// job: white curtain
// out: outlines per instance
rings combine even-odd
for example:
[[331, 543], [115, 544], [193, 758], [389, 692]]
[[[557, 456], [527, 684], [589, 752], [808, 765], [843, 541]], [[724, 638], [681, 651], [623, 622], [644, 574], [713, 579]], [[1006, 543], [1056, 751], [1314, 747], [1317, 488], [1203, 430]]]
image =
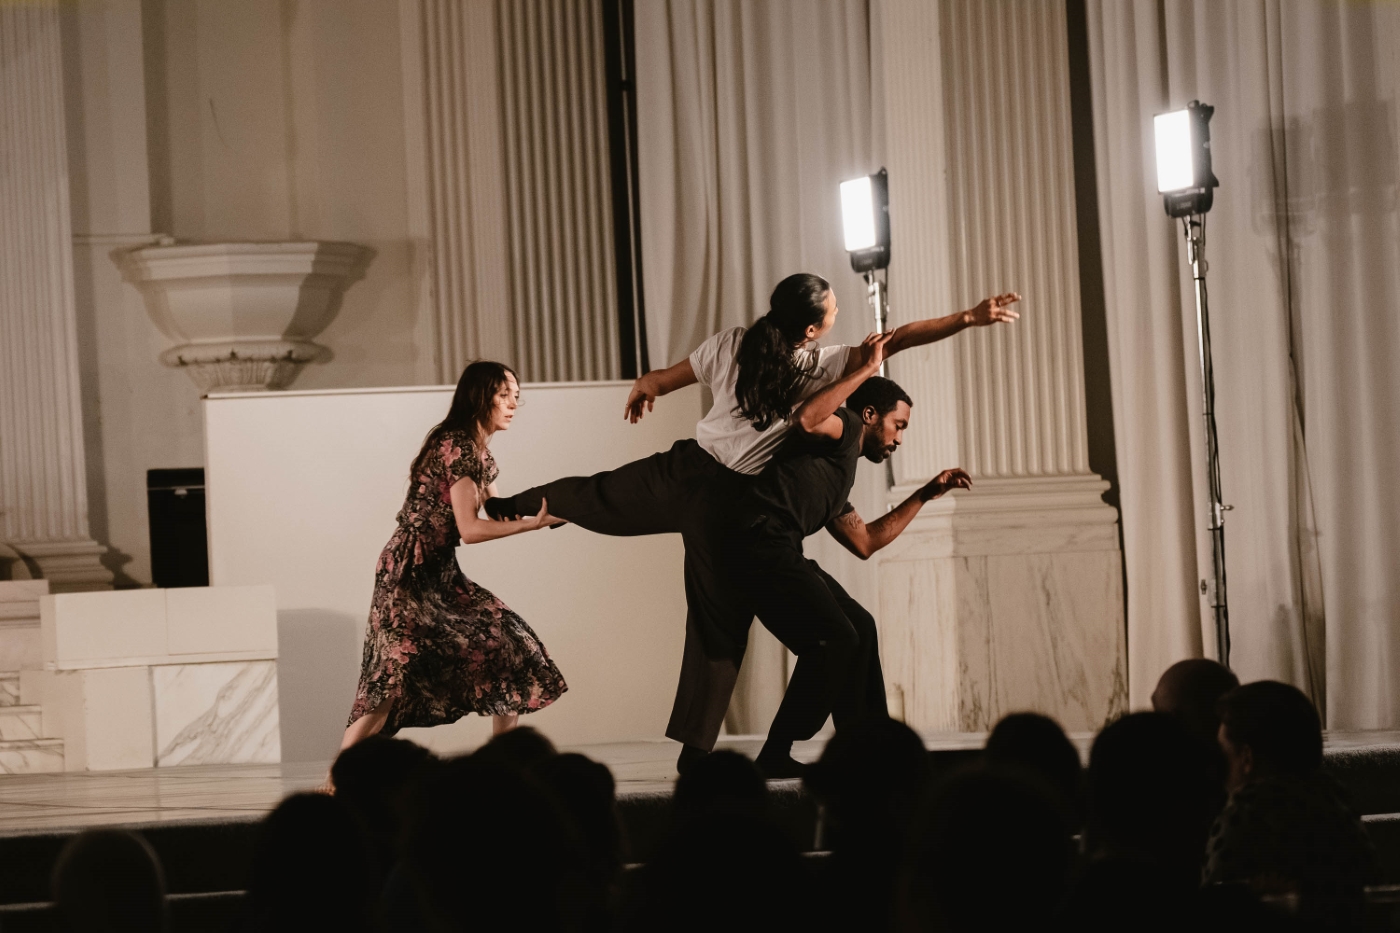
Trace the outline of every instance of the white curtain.
[[1134, 705], [1144, 705], [1161, 671], [1176, 659], [1214, 650], [1213, 620], [1197, 586], [1209, 573], [1194, 306], [1179, 227], [1167, 218], [1155, 190], [1151, 116], [1198, 99], [1213, 105], [1212, 154], [1220, 186], [1206, 227], [1224, 497], [1234, 508], [1225, 523], [1233, 665], [1243, 680], [1274, 678], [1293, 682], [1314, 696], [1332, 729], [1395, 728], [1400, 715], [1400, 491], [1400, 225], [1397, 221], [1397, 93], [1400, 89], [1400, 5], [1286, 0], [1229, 5], [1205, 0], [1090, 0], [1088, 6], [1099, 199], [1128, 585], [1130, 688]]
[[[838, 182], [880, 168], [879, 127], [872, 104], [869, 5], [865, 0], [650, 0], [635, 6], [641, 230], [649, 355], [654, 368], [677, 362], [718, 329], [751, 322], [766, 311], [770, 292], [781, 278], [798, 271], [816, 272], [832, 282], [842, 311], [829, 342], [857, 342], [874, 327], [865, 306], [863, 282], [851, 270], [843, 247]], [[782, 691], [785, 654], [776, 642], [756, 627], [729, 725], [732, 731], [765, 731]], [[870, 570], [820, 534], [806, 548], [859, 599], [873, 605], [874, 590]], [[874, 468], [863, 473], [852, 501], [867, 518], [881, 513], [882, 474]]]

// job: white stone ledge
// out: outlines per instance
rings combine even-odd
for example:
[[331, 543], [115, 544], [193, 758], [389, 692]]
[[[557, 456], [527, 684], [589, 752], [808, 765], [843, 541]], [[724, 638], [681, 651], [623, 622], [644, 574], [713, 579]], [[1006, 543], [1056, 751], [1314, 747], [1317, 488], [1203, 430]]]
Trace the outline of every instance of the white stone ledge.
[[42, 656], [46, 670], [67, 670], [274, 659], [278, 656], [276, 600], [272, 586], [236, 586], [130, 590], [43, 596], [40, 601]]
[[169, 654], [105, 659], [87, 659], [65, 662], [45, 662], [44, 669], [50, 671], [94, 670], [127, 667], [157, 667], [195, 664], [276, 660], [276, 652], [253, 651], [249, 652], [220, 652], [184, 655]]

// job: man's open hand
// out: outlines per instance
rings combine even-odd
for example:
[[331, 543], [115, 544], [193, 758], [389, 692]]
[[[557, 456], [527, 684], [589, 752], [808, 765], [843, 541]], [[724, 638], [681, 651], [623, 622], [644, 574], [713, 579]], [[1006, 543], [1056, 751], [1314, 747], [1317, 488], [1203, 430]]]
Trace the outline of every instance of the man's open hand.
[[968, 312], [968, 321], [971, 326], [985, 326], [1000, 322], [1010, 322], [1019, 319], [1020, 314], [1010, 306], [1022, 299], [1018, 293], [1010, 292], [985, 299]]
[[940, 497], [950, 490], [958, 488], [971, 489], [972, 483], [969, 473], [960, 468], [953, 468], [940, 473], [921, 488], [919, 492], [922, 501], [926, 502]]

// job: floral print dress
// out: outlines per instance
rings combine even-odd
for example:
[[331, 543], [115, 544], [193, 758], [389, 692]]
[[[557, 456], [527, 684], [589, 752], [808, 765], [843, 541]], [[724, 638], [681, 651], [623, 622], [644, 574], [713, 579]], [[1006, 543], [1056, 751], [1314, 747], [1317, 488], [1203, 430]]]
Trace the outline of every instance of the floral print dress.
[[568, 687], [533, 630], [495, 595], [463, 576], [454, 553], [460, 542], [449, 491], [460, 478], [470, 478], [482, 492], [499, 474], [489, 450], [480, 449], [467, 432], [449, 431], [436, 440], [412, 478], [406, 503], [397, 517], [398, 527], [379, 557], [359, 684], [350, 720], [351, 724], [387, 700], [395, 700], [382, 734], [389, 735], [400, 729], [451, 723], [470, 713], [493, 715], [531, 712], [553, 703]]

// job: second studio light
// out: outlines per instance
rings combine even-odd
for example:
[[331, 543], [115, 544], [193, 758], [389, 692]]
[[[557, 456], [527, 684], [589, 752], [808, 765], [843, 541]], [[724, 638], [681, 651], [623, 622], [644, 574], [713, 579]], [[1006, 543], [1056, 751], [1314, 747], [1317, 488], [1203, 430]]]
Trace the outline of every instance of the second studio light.
[[1156, 115], [1154, 121], [1158, 192], [1163, 194], [1166, 211], [1172, 218], [1207, 213], [1213, 204], [1213, 189], [1219, 185], [1212, 171], [1211, 160], [1209, 122], [1215, 108], [1193, 100], [1184, 109]]
[[843, 182], [840, 186], [845, 245], [855, 272], [864, 273], [886, 268], [890, 261], [890, 228], [888, 210], [888, 175], [883, 167], [878, 173]]

